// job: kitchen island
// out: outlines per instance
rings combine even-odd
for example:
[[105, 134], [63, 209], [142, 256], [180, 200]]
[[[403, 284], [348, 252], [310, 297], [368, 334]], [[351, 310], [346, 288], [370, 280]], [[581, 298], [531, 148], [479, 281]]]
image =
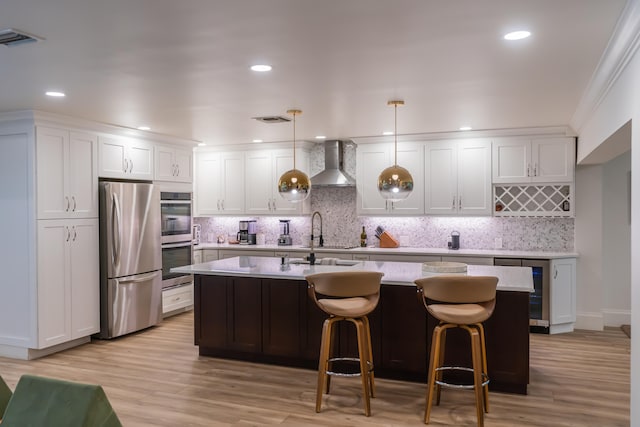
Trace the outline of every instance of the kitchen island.
[[[316, 273], [351, 270], [383, 271], [380, 305], [369, 315], [376, 373], [378, 377], [426, 382], [429, 348], [433, 329], [437, 323], [427, 312], [416, 296], [415, 279], [434, 274], [423, 271], [422, 263], [353, 261], [346, 265], [310, 265], [293, 260], [283, 265], [280, 258], [240, 256], [233, 258], [176, 268], [171, 271], [195, 274], [194, 337], [201, 355], [317, 369], [322, 324], [326, 316], [307, 296], [305, 276]], [[469, 266], [467, 275], [493, 275], [499, 278], [496, 308], [491, 318], [485, 322], [489, 376], [491, 390], [526, 394], [529, 375], [529, 294], [533, 288], [531, 270], [527, 267]], [[460, 331], [451, 331], [447, 338], [447, 363], [459, 365], [469, 363], [468, 338]], [[342, 356], [354, 356], [356, 352], [355, 331], [347, 325], [340, 325], [336, 346]]]

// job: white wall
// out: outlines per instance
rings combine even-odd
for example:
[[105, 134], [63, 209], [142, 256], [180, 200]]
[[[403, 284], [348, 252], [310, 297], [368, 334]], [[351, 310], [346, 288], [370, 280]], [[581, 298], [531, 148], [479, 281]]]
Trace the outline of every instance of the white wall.
[[[640, 341], [639, 336], [640, 324], [640, 228], [636, 224], [640, 215], [640, 52], [637, 38], [631, 37], [630, 56], [624, 58], [619, 76], [607, 85], [608, 90], [595, 106], [595, 108], [585, 121], [574, 126], [579, 133], [578, 154], [578, 162], [584, 159], [609, 137], [630, 120], [632, 128], [631, 135], [631, 170], [637, 172], [632, 174], [632, 186], [631, 263], [631, 324], [634, 331], [631, 344], [631, 414], [630, 425], [635, 426], [640, 425]], [[625, 12], [628, 16], [629, 27], [640, 25], [640, 0], [630, 0]]]
[[576, 166], [576, 186], [575, 193], [576, 197], [575, 214], [575, 247], [580, 256], [577, 261], [576, 306], [577, 317], [575, 327], [581, 329], [601, 330], [604, 325], [602, 310], [602, 265], [603, 261], [602, 246], [602, 166], [598, 165]]
[[631, 151], [629, 151], [605, 164], [602, 169], [603, 195], [602, 201], [603, 231], [602, 306], [603, 317], [605, 326], [617, 326], [630, 323], [631, 309], [631, 283], [630, 196]]

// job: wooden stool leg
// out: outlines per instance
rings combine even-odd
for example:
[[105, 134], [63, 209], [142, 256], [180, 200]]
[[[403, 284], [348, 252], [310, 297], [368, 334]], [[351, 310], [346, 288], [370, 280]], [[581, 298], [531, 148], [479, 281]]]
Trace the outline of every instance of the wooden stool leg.
[[370, 396], [375, 399], [375, 392], [374, 369], [374, 364], [373, 359], [371, 337], [370, 328], [370, 324], [367, 316], [363, 316], [362, 320], [365, 326], [366, 332], [366, 337], [368, 360], [369, 364], [368, 369], [368, 377], [370, 389]]
[[482, 374], [481, 345], [479, 331], [476, 327], [466, 328], [469, 331], [471, 339], [472, 357], [473, 366], [474, 386], [478, 427], [483, 427], [484, 409], [483, 399]]
[[329, 351], [333, 320], [330, 318], [324, 321], [323, 326], [319, 359], [316, 402], [316, 412], [320, 412], [325, 383], [327, 375], [326, 373], [328, 366]]
[[[333, 324], [342, 318], [332, 317], [333, 320], [330, 334], [329, 339], [328, 360], [334, 355], [337, 332], [337, 328]], [[331, 375], [325, 375], [325, 380], [324, 389], [326, 394], [330, 394], [331, 380]], [[327, 370], [333, 370], [333, 362], [327, 360]]]
[[[488, 378], [488, 372], [486, 352], [486, 346], [484, 328], [482, 324], [478, 323], [477, 326], [480, 334], [482, 362], [483, 372]], [[489, 413], [489, 396], [488, 383], [483, 388], [483, 395], [484, 409], [485, 413]]]
[[367, 361], [368, 355], [365, 332], [365, 327], [364, 322], [360, 319], [351, 319], [356, 326], [358, 347], [358, 349], [362, 386], [364, 406], [366, 417], [370, 416], [370, 383], [368, 373], [368, 366]]
[[[441, 332], [440, 341], [439, 348], [440, 346], [439, 362], [437, 368], [445, 364], [445, 354], [446, 344], [447, 328], [443, 328]], [[435, 401], [436, 406], [440, 406], [441, 393], [442, 387], [439, 383], [435, 385], [436, 389], [435, 391], [436, 393], [436, 403]], [[444, 375], [443, 371], [437, 371], [437, 377], [436, 377], [438, 381], [442, 381]]]
[[429, 367], [428, 370], [428, 385], [426, 399], [425, 415], [424, 420], [425, 424], [429, 424], [430, 415], [435, 389], [435, 384], [437, 373], [436, 369], [441, 363], [440, 357], [441, 353], [440, 349], [441, 341], [442, 327], [439, 325], [435, 327], [432, 338]]

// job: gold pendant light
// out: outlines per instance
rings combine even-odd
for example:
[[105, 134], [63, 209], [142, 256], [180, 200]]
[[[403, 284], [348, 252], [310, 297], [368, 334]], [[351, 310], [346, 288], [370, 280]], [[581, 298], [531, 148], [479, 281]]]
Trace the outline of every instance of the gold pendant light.
[[301, 110], [293, 109], [287, 111], [287, 114], [293, 115], [293, 169], [286, 172], [279, 178], [278, 185], [278, 192], [284, 199], [290, 202], [300, 202], [306, 199], [309, 195], [311, 188], [311, 183], [309, 177], [303, 172], [296, 169], [296, 157], [295, 144], [296, 140], [295, 131], [295, 125], [296, 115], [302, 114]]
[[402, 167], [397, 165], [397, 105], [404, 105], [404, 101], [399, 100], [388, 101], [388, 105], [393, 105], [395, 114], [394, 133], [394, 165], [387, 168], [382, 171], [378, 178], [378, 189], [382, 197], [387, 200], [395, 202], [404, 200], [410, 195], [413, 189], [414, 183], [413, 179], [408, 170]]

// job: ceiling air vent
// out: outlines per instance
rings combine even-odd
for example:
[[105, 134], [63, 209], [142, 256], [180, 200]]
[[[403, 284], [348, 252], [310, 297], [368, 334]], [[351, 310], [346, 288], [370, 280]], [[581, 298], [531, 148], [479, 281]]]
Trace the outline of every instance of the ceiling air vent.
[[8, 46], [13, 46], [24, 43], [34, 42], [39, 41], [44, 39], [25, 32], [13, 29], [6, 29], [4, 30], [0, 30], [0, 44]]
[[275, 123], [290, 122], [291, 120], [290, 118], [282, 116], [263, 116], [261, 117], [252, 117], [254, 118], [251, 118], [264, 123]]

